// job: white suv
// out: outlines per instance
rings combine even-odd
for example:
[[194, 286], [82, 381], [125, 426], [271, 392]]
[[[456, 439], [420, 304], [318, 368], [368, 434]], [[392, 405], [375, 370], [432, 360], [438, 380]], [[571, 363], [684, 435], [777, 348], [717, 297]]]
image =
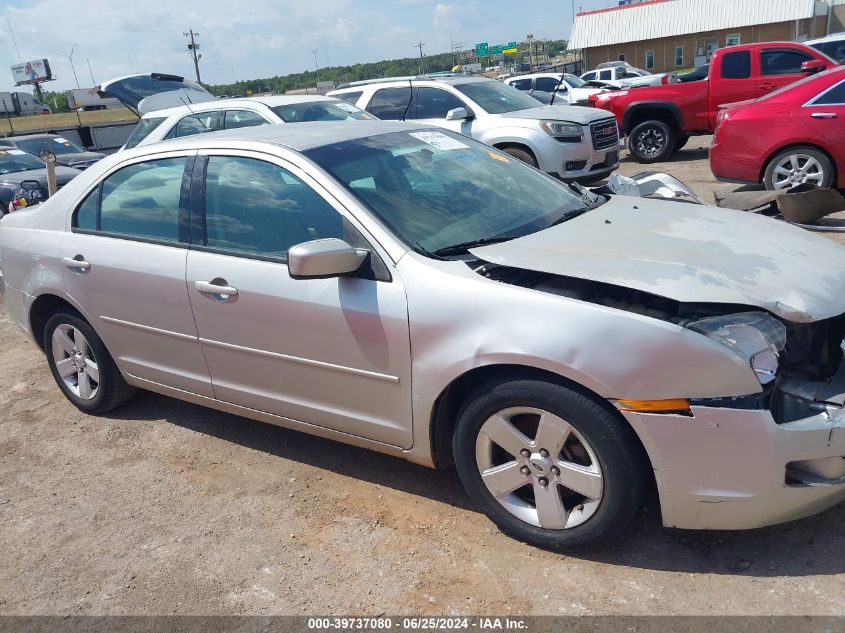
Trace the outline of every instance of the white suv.
[[603, 110], [566, 105], [543, 106], [531, 97], [496, 80], [463, 76], [436, 78], [422, 77], [375, 80], [346, 84], [328, 95], [350, 102], [383, 120], [411, 120], [451, 130], [484, 142], [561, 179], [589, 182], [604, 178], [618, 167], [620, 144], [616, 119]]

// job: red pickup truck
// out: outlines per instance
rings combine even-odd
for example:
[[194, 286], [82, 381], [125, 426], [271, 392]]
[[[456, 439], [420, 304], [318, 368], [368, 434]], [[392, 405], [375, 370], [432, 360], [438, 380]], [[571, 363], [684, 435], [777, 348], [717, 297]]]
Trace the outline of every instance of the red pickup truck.
[[635, 159], [642, 163], [660, 162], [683, 147], [690, 136], [710, 134], [714, 131], [720, 105], [757, 98], [806, 76], [839, 65], [834, 60], [806, 45], [789, 42], [767, 42], [726, 47], [715, 51], [710, 62], [709, 77], [699, 81], [630, 89], [597, 94], [588, 97], [592, 105], [612, 112], [617, 118], [620, 129], [628, 138], [628, 148]]

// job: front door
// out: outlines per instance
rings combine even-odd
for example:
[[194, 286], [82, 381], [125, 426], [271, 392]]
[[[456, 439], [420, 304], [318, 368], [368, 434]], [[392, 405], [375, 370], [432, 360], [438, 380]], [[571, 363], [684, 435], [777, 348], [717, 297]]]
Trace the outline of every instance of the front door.
[[122, 369], [136, 377], [206, 396], [212, 396], [210, 375], [200, 346], [185, 284], [185, 269], [188, 250], [187, 218], [189, 204], [186, 169], [193, 161], [193, 155], [169, 155], [136, 162], [112, 172], [85, 197], [72, 216], [72, 232], [68, 233], [62, 245], [64, 283], [68, 294], [89, 312], [87, 316]]
[[265, 156], [239, 155], [210, 155], [198, 165], [206, 186], [194, 198], [192, 209], [204, 217], [187, 258], [187, 283], [199, 335], [211, 372], [215, 397], [226, 402], [401, 447], [411, 446], [410, 344], [405, 290], [396, 272], [383, 279], [355, 277], [293, 280], [288, 273], [285, 256], [290, 246], [315, 239], [338, 237], [361, 246], [361, 235], [317, 189], [317, 185], [295, 167]]
[[469, 115], [473, 114], [472, 108], [457, 96], [443, 89], [432, 87], [419, 87], [416, 91], [414, 102], [415, 106], [412, 118], [418, 122], [442, 127], [472, 138], [473, 119], [446, 120], [448, 111], [459, 108], [465, 108]]

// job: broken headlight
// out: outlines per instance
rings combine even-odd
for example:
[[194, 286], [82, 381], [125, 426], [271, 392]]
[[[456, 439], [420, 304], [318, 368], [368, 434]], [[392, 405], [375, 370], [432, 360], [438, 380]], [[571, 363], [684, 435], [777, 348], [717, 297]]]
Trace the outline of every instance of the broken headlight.
[[786, 343], [787, 330], [783, 323], [763, 312], [748, 312], [723, 316], [706, 318], [687, 324], [687, 328], [705, 335], [727, 346], [747, 362], [755, 373], [762, 386], [774, 380], [778, 367], [778, 358]]

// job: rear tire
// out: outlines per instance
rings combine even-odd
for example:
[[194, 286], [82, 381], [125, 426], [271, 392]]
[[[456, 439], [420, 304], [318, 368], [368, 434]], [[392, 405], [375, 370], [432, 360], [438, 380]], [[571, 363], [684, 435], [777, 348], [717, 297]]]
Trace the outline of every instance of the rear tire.
[[95, 415], [105, 413], [128, 402], [135, 395], [135, 388], [128, 385], [99, 337], [91, 326], [76, 312], [67, 309], [55, 312], [47, 321], [44, 331], [44, 347], [51, 372], [63, 394], [81, 411]]
[[504, 380], [485, 384], [469, 397], [459, 416], [453, 440], [453, 452], [458, 473], [469, 495], [504, 534], [538, 547], [556, 551], [594, 546], [610, 541], [623, 532], [642, 505], [647, 487], [646, 460], [640, 444], [628, 425], [605, 406], [576, 390], [543, 380]]
[[538, 162], [532, 153], [528, 150], [517, 147], [505, 147], [502, 151], [519, 160], [533, 167], [538, 168]]
[[677, 132], [664, 122], [657, 120], [651, 120], [640, 123], [633, 128], [628, 136], [628, 148], [631, 154], [638, 162], [648, 164], [662, 161], [666, 159], [674, 152], [677, 139]]
[[769, 162], [764, 173], [763, 183], [767, 190], [783, 189], [805, 183], [813, 184], [825, 189], [833, 186], [834, 176], [834, 168], [833, 164], [826, 154], [810, 146], [797, 146], [783, 150], [774, 156]]

